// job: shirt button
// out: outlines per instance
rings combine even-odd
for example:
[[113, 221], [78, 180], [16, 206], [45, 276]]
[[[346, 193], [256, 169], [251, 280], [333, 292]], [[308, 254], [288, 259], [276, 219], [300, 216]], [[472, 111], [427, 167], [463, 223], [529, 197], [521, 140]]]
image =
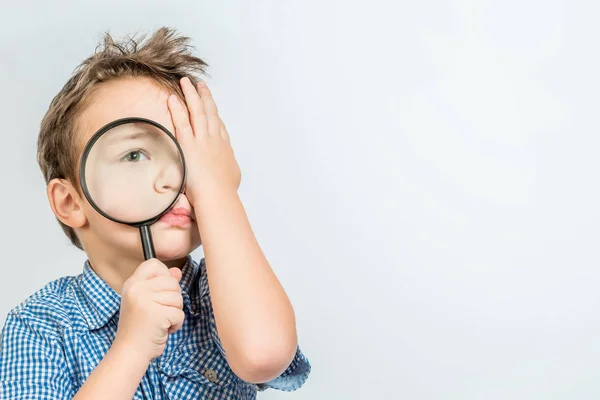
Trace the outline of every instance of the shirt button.
[[211, 382], [213, 383], [217, 383], [217, 375], [216, 371], [210, 368], [206, 370], [203, 375], [207, 379]]

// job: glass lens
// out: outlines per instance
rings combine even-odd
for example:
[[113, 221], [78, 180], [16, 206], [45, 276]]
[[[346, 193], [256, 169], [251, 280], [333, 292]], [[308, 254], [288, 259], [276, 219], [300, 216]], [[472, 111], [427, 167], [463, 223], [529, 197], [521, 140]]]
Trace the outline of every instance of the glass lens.
[[178, 149], [172, 137], [153, 125], [141, 121], [119, 125], [105, 132], [92, 146], [85, 161], [85, 182], [89, 196], [100, 210], [112, 218], [127, 223], [137, 223], [151, 219], [163, 213], [177, 198], [184, 178], [184, 166]]

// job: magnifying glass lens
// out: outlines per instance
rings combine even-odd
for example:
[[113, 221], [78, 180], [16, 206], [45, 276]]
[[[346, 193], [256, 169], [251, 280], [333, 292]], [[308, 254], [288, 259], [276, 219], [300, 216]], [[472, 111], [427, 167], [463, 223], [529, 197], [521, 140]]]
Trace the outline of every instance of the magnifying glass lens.
[[150, 220], [165, 212], [175, 201], [180, 193], [184, 177], [184, 164], [178, 147], [171, 136], [152, 124], [140, 121], [124, 123], [113, 127], [101, 134], [89, 149], [86, 155], [83, 180], [88, 198], [95, 204], [96, 208], [110, 218], [126, 224], [135, 224]]

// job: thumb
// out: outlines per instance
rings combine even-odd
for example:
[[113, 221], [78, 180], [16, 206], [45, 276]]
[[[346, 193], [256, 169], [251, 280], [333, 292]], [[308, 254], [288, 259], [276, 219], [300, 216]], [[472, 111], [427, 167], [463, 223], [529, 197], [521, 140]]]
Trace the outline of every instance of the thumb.
[[174, 267], [169, 269], [169, 272], [173, 278], [175, 278], [179, 283], [182, 277], [182, 271], [178, 268]]

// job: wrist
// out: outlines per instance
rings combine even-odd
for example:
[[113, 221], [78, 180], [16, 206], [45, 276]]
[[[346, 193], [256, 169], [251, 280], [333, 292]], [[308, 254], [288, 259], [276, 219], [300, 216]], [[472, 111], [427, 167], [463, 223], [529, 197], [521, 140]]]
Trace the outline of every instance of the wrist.
[[122, 361], [128, 365], [131, 369], [138, 369], [146, 371], [152, 358], [139, 349], [132, 342], [121, 337], [117, 334], [109, 351], [113, 357]]
[[132, 399], [143, 377], [147, 370], [148, 365], [140, 355], [133, 347], [128, 345], [119, 338], [115, 338], [110, 348], [96, 368], [92, 372], [85, 382], [78, 391], [74, 399], [84, 399], [88, 400], [97, 399]]
[[234, 204], [239, 203], [240, 199], [237, 190], [228, 188], [228, 187], [217, 186], [210, 188], [205, 188], [198, 196], [194, 196], [194, 200], [192, 205], [197, 214], [200, 213], [214, 213], [215, 209], [220, 210], [229, 207]]

